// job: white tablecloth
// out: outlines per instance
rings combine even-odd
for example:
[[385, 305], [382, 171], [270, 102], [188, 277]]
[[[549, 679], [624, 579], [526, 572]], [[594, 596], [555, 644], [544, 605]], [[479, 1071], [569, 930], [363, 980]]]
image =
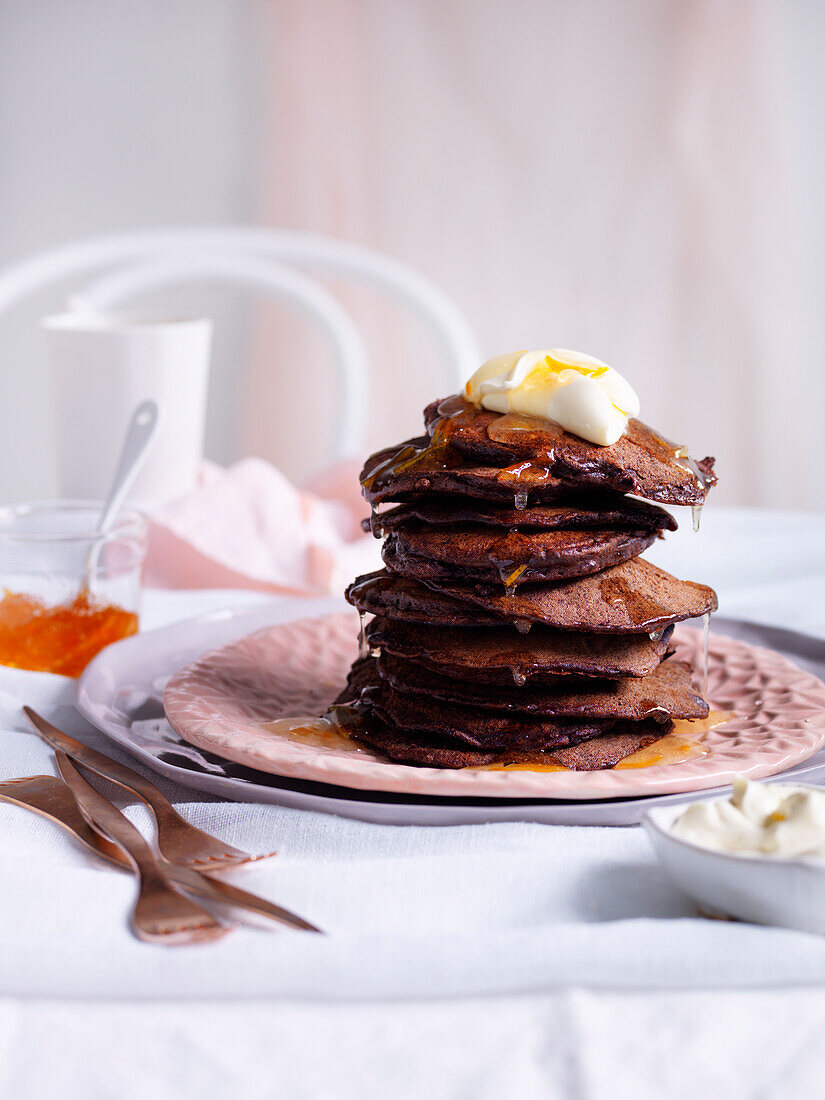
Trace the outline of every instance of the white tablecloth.
[[[212, 1087], [253, 1096], [632, 1096], [782, 1096], [820, 1081], [825, 1059], [818, 1033], [825, 1006], [825, 938], [702, 919], [660, 871], [640, 830], [553, 827], [517, 824], [435, 829], [382, 827], [285, 809], [215, 802], [167, 785], [187, 818], [252, 851], [279, 848], [278, 859], [234, 874], [239, 881], [311, 917], [331, 932], [324, 938], [248, 929], [201, 948], [161, 949], [136, 943], [125, 928], [132, 881], [87, 857], [52, 825], [21, 809], [0, 805], [0, 1089], [8, 1096], [199, 1096]], [[680, 531], [652, 555], [667, 569], [717, 586], [723, 612], [825, 635], [825, 517], [709, 509], [699, 538]], [[83, 737], [95, 736], [70, 710], [71, 684], [58, 678], [0, 669], [1, 776], [52, 772], [49, 750], [24, 728], [18, 707], [28, 700]], [[213, 607], [259, 599], [247, 593], [147, 593], [144, 624], [148, 629]], [[149, 824], [142, 809], [127, 811], [142, 829]]]

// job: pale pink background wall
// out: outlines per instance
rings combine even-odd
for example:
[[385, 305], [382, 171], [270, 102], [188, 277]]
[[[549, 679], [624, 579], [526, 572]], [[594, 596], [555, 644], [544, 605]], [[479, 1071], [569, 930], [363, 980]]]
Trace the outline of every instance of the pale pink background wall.
[[[644, 415], [666, 434], [718, 455], [721, 477], [716, 501], [825, 509], [825, 485], [816, 458], [825, 410], [825, 142], [825, 4], [820, 0], [184, 0], [115, 4], [108, 0], [26, 0], [0, 6], [0, 263], [71, 238], [152, 224], [258, 221], [344, 237], [401, 257], [439, 282], [469, 316], [484, 353], [546, 343], [576, 346], [615, 363], [641, 391]], [[247, 294], [194, 288], [140, 303], [148, 310], [208, 313], [217, 319], [206, 454], [223, 463], [258, 452], [301, 479], [324, 465], [335, 402], [327, 350], [291, 313]], [[55, 488], [36, 320], [59, 303], [57, 295], [33, 302], [0, 325], [0, 500], [49, 494]], [[421, 406], [444, 386], [431, 340], [372, 293], [348, 290], [344, 297], [366, 330], [375, 365], [370, 447], [417, 431]]]
[[[486, 355], [523, 346], [561, 345], [584, 349], [618, 366], [637, 385], [646, 418], [699, 453], [716, 453], [723, 479], [717, 499], [803, 506], [825, 503], [819, 477], [808, 468], [812, 426], [823, 410], [822, 372], [796, 366], [805, 360], [799, 225], [789, 173], [788, 96], [782, 59], [780, 5], [769, 0], [589, 0], [583, 3], [485, 0], [333, 0], [320, 4], [281, 0], [259, 7], [268, 46], [264, 125], [267, 137], [261, 204], [267, 222], [350, 238], [400, 256], [440, 282], [470, 316]], [[271, 316], [259, 333], [254, 371], [248, 381], [244, 425], [251, 447], [296, 471], [317, 459], [333, 408], [321, 349], [308, 342], [296, 323]], [[377, 364], [370, 446], [417, 432], [420, 407], [441, 388], [431, 348], [421, 337], [404, 346], [410, 333], [363, 293], [350, 299], [371, 336]], [[311, 415], [271, 420], [283, 392], [282, 369], [296, 357], [302, 368], [300, 393], [317, 385]]]

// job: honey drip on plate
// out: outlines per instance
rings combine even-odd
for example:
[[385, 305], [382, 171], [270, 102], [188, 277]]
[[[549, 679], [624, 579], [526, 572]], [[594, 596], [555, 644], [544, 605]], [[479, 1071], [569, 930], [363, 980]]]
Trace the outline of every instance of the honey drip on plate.
[[670, 732], [656, 741], [625, 758], [614, 766], [614, 770], [645, 768], [655, 766], [678, 764], [690, 759], [708, 755], [709, 751], [702, 739], [706, 733], [724, 724], [736, 716], [732, 711], [711, 711], [705, 719], [674, 720]]
[[[709, 750], [702, 739], [706, 733], [726, 723], [735, 717], [734, 711], [711, 711], [707, 718], [691, 720], [675, 720], [669, 733], [620, 761], [610, 770], [639, 769], [657, 766], [676, 765], [688, 760], [708, 755]], [[542, 772], [571, 770], [561, 765], [526, 762], [498, 762], [467, 770], [492, 771], [525, 771]]]
[[369, 751], [353, 739], [347, 731], [356, 727], [362, 720], [356, 709], [350, 704], [332, 706], [325, 717], [309, 716], [288, 717], [261, 723], [261, 728], [284, 739], [314, 747], [343, 750], [352, 753]]

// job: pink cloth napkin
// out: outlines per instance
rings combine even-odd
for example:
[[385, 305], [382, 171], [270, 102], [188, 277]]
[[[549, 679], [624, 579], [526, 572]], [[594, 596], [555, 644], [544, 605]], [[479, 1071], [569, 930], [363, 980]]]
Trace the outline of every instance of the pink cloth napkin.
[[153, 587], [174, 588], [238, 587], [283, 593], [314, 595], [340, 592], [355, 575], [381, 566], [378, 542], [360, 530], [360, 520], [369, 511], [360, 494], [357, 463], [349, 462], [333, 468], [304, 489], [298, 489], [276, 468], [259, 458], [246, 458], [226, 470], [208, 462], [203, 466], [199, 484], [190, 494], [161, 508], [150, 520], [146, 584]]

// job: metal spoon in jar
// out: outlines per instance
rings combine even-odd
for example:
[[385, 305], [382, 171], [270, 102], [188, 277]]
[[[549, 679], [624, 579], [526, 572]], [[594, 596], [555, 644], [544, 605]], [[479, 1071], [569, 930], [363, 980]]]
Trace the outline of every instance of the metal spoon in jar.
[[111, 529], [148, 455], [160, 425], [161, 411], [157, 402], [149, 398], [137, 406], [130, 419], [113, 482], [101, 513], [97, 531], [98, 539], [93, 543], [84, 569], [86, 589], [92, 594], [94, 577], [105, 536]]

